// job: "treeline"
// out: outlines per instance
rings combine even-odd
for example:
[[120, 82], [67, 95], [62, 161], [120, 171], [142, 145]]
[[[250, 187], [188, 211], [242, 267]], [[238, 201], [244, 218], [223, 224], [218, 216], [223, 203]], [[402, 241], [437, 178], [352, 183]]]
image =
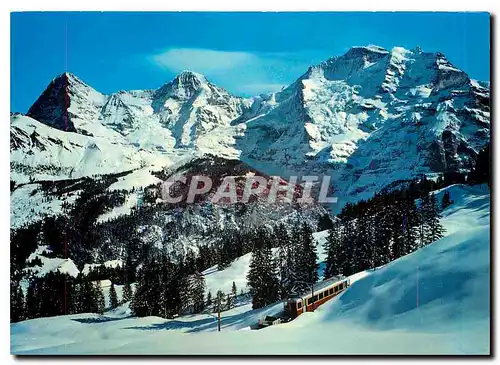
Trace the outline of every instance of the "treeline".
[[201, 311], [205, 307], [204, 303], [205, 281], [203, 275], [197, 270], [194, 261], [182, 259], [175, 261], [167, 254], [163, 253], [159, 253], [151, 256], [140, 266], [137, 273], [136, 288], [131, 304], [131, 308], [136, 316], [158, 316], [166, 318], [171, 318], [181, 313], [195, 313]]
[[[280, 224], [272, 231], [268, 231], [264, 228], [258, 229], [253, 242], [252, 256], [247, 281], [251, 296], [254, 309], [262, 307], [289, 296], [292, 292], [299, 293], [309, 290], [310, 286], [318, 281], [318, 258], [312, 235], [312, 228], [307, 224], [298, 222], [291, 229], [287, 229], [285, 225]], [[271, 248], [276, 248], [274, 256]]]
[[347, 204], [342, 211], [331, 224], [325, 248], [327, 255], [325, 277], [340, 275], [347, 276], [364, 270], [377, 267], [410, 253], [443, 237], [444, 230], [439, 221], [441, 209], [451, 204], [449, 193], [444, 195], [440, 205], [435, 195], [429, 192], [434, 184], [424, 179], [419, 181], [415, 180], [410, 183], [406, 189], [387, 191], [377, 194], [371, 199], [353, 204]]
[[47, 317], [61, 315], [83, 313], [103, 313], [105, 309], [105, 299], [101, 288], [99, 282], [92, 281], [87, 277], [81, 274], [75, 278], [69, 275], [57, 272], [50, 272], [41, 277], [34, 277], [29, 281], [26, 296], [19, 283], [19, 282], [11, 280], [11, 322], [16, 322], [22, 320], [43, 317]]
[[[231, 293], [216, 292], [214, 299], [211, 292], [205, 299], [205, 281], [201, 272], [213, 266], [223, 270], [235, 259], [251, 251], [256, 234], [254, 232], [225, 229], [214, 232], [220, 237], [210, 244], [203, 244], [198, 247], [197, 253], [189, 248], [185, 254], [169, 253], [157, 247], [157, 241], [140, 241], [132, 240], [127, 242], [125, 260], [121, 265], [115, 267], [95, 266], [82, 273], [76, 278], [56, 272], [51, 272], [41, 277], [25, 277], [24, 268], [43, 265], [40, 259], [34, 259], [26, 263], [27, 258], [37, 245], [28, 247], [22, 246], [21, 238], [26, 238], [34, 242], [40, 238], [40, 222], [36, 229], [29, 228], [18, 231], [14, 243], [18, 244], [18, 254], [11, 267], [11, 322], [31, 318], [88, 312], [102, 313], [104, 309], [102, 302], [97, 287], [101, 280], [109, 279], [112, 283], [109, 297], [110, 308], [114, 308], [120, 304], [117, 299], [115, 284], [123, 284], [123, 302], [131, 301], [130, 307], [135, 315], [140, 316], [154, 315], [169, 318], [185, 313], [197, 313], [207, 309], [217, 309], [226, 310], [233, 307], [237, 296], [235, 284]], [[22, 292], [20, 284], [23, 279], [29, 284], [26, 295]], [[53, 252], [48, 252], [43, 255], [51, 258], [55, 256]], [[85, 296], [83, 289], [94, 292]], [[33, 308], [34, 302], [38, 295], [39, 303]], [[135, 294], [130, 288], [135, 282]], [[79, 302], [86, 299], [88, 305]]]
[[[237, 289], [234, 281], [231, 292], [226, 294], [219, 290], [213, 298], [211, 291], [204, 298], [205, 282], [202, 273], [203, 269], [216, 265], [219, 270], [223, 270], [235, 259], [250, 252], [252, 253], [247, 285], [252, 298], [253, 308], [259, 308], [286, 297], [293, 291], [302, 291], [318, 280], [316, 248], [313, 243], [312, 230], [307, 224], [298, 225], [289, 232], [285, 225], [281, 224], [273, 229], [262, 227], [253, 232], [247, 231], [223, 230], [219, 232], [220, 240], [215, 247], [203, 246], [198, 255], [191, 254], [174, 259], [166, 253], [153, 253], [139, 268], [137, 274], [136, 291], [133, 298], [131, 307], [136, 315], [141, 316], [155, 315], [167, 318], [171, 318], [179, 314], [200, 312], [204, 310], [227, 310], [234, 307], [237, 296]], [[276, 255], [271, 252], [274, 247]]]
[[468, 175], [467, 180], [468, 184], [478, 184], [487, 183], [489, 187], [491, 186], [490, 179], [491, 156], [490, 143], [488, 143], [479, 153], [474, 167]]

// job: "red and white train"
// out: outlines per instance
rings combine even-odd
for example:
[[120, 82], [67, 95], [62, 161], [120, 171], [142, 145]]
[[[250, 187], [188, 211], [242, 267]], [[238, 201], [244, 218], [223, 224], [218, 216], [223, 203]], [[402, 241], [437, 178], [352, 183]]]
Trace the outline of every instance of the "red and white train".
[[311, 291], [307, 294], [290, 296], [284, 303], [284, 310], [285, 314], [288, 318], [293, 319], [305, 312], [313, 311], [319, 306], [343, 292], [350, 286], [350, 279], [345, 279], [339, 280], [336, 278], [330, 278], [332, 279], [327, 279], [314, 285]]

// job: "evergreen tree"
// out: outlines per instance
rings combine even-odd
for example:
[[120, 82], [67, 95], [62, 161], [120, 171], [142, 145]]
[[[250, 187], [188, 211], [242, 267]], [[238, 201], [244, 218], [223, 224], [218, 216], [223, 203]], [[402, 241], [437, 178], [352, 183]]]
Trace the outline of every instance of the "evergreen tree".
[[419, 210], [419, 215], [420, 219], [419, 224], [419, 247], [422, 247], [435, 241], [443, 237], [444, 229], [440, 223], [440, 216], [436, 195], [427, 193], [421, 199]]
[[355, 223], [354, 219], [350, 218], [344, 218], [341, 230], [342, 244], [341, 246], [342, 248], [339, 259], [339, 266], [341, 270], [342, 275], [347, 277], [355, 273], [355, 262], [354, 251], [350, 248], [351, 244], [355, 241], [356, 237], [355, 230]]
[[279, 283], [275, 265], [272, 255], [270, 247], [267, 246], [264, 241], [258, 239], [254, 248], [250, 264], [249, 272], [247, 276], [248, 285], [252, 296], [252, 308], [255, 309], [263, 307], [276, 301], [279, 296]]
[[323, 275], [326, 278], [328, 278], [336, 276], [340, 276], [342, 273], [342, 266], [340, 262], [344, 250], [342, 237], [341, 234], [340, 219], [337, 219], [333, 224], [332, 228], [329, 230], [327, 238], [324, 249], [327, 253], [326, 266]]
[[158, 271], [161, 272], [161, 301], [163, 304], [162, 316], [166, 318], [172, 318], [180, 312], [182, 303], [181, 300], [181, 287], [184, 282], [183, 271], [181, 266], [175, 264], [168, 255], [163, 255], [161, 267]]
[[190, 275], [194, 274], [197, 269], [196, 266], [196, 258], [194, 252], [190, 249], [188, 249], [184, 260], [184, 265], [183, 272], [184, 270], [184, 275]]
[[427, 220], [430, 201], [430, 195], [427, 193], [421, 197], [420, 202], [418, 209], [419, 218], [418, 235], [418, 248], [424, 247], [427, 243], [426, 238], [428, 234], [428, 222]]
[[235, 232], [229, 229], [225, 229], [220, 233], [222, 234], [221, 245], [219, 252], [218, 270], [221, 271], [228, 267], [235, 257], [234, 248]]
[[77, 299], [74, 284], [74, 279], [66, 274], [58, 272], [50, 272], [42, 277], [34, 277], [30, 280], [25, 303], [26, 317], [31, 318], [45, 317], [69, 314], [75, 312], [75, 308], [74, 301]]
[[317, 270], [319, 265], [317, 263], [318, 256], [317, 255], [316, 248], [313, 241], [312, 231], [310, 227], [307, 223], [304, 223], [300, 230], [298, 250], [295, 264], [296, 266], [296, 276], [298, 279], [298, 285], [307, 288], [312, 284], [317, 282], [318, 278], [318, 274]]
[[387, 211], [391, 209], [390, 205], [388, 207], [380, 196], [379, 198], [375, 203], [374, 227], [375, 225], [373, 248], [373, 262], [374, 268], [388, 263], [391, 259], [391, 239], [392, 235], [391, 231], [390, 216]]
[[392, 238], [392, 258], [393, 260], [406, 255], [416, 249], [417, 245], [417, 228], [419, 224], [419, 215], [414, 203], [414, 199], [405, 192], [399, 191], [394, 194], [394, 200], [392, 201], [390, 213]]
[[180, 289], [181, 306], [181, 311], [187, 313], [199, 313], [204, 309], [205, 305], [204, 300], [205, 284], [205, 280], [202, 274], [195, 272], [195, 273], [187, 277], [182, 281], [183, 285]]
[[234, 298], [231, 294], [227, 294], [226, 301], [226, 310], [230, 310], [230, 309], [234, 308], [235, 301], [234, 303]]
[[180, 313], [186, 314], [190, 314], [193, 313], [193, 302], [190, 289], [189, 277], [185, 277], [181, 279], [179, 290], [180, 304]]
[[135, 251], [133, 247], [133, 243], [128, 243], [127, 246], [127, 254], [124, 267], [123, 270], [124, 276], [124, 280], [123, 278], [124, 283], [132, 283], [136, 280], [135, 275], [135, 266], [132, 257]]
[[[169, 310], [168, 294], [167, 290], [168, 288], [169, 280], [173, 280], [175, 273], [170, 272], [170, 262], [162, 262], [162, 257], [150, 256], [141, 268], [137, 274], [136, 289], [131, 303], [131, 307], [135, 315], [140, 317], [153, 315], [170, 318], [167, 316], [172, 314]], [[178, 313], [177, 309], [174, 313]]]
[[206, 304], [207, 307], [209, 307], [213, 304], [212, 301], [212, 295], [210, 291], [209, 291], [207, 295]]
[[283, 223], [280, 223], [273, 232], [275, 245], [278, 249], [277, 261], [279, 277], [279, 287], [280, 297], [284, 299], [291, 293], [294, 285], [294, 277], [293, 268], [294, 270], [293, 258], [292, 243], [289, 235]]
[[82, 299], [83, 295], [83, 286], [82, 279], [83, 275], [79, 274], [77, 278], [73, 282], [72, 287], [71, 285], [70, 295], [68, 299], [69, 307], [69, 313], [73, 314], [82, 313], [84, 312], [83, 307]]
[[329, 230], [333, 228], [333, 222], [329, 215], [326, 213], [325, 213], [321, 215], [318, 220], [318, 228], [317, 226], [318, 231], [320, 231]]
[[132, 290], [131, 285], [130, 283], [126, 281], [124, 284], [123, 288], [122, 301], [123, 303], [130, 302], [132, 299]]
[[25, 301], [24, 294], [20, 285], [16, 282], [11, 281], [11, 285], [10, 290], [11, 288], [10, 296], [11, 300], [10, 315], [10, 321], [13, 322], [23, 321], [26, 317], [26, 306]]
[[93, 289], [95, 293], [97, 308], [97, 309], [96, 313], [103, 314], [106, 308], [105, 305], [105, 300], [103, 292], [99, 281], [93, 283]]
[[236, 281], [233, 281], [232, 286], [232, 288], [231, 293], [234, 298], [236, 298], [237, 294], [237, 288], [235, 282]]
[[216, 299], [215, 297], [214, 303], [213, 312], [217, 312], [221, 311], [221, 313], [224, 309], [224, 303], [225, 293], [220, 290], [218, 290], [216, 294]]
[[430, 205], [427, 218], [429, 227], [428, 235], [426, 239], [427, 243], [431, 243], [436, 241], [443, 237], [445, 231], [440, 222], [441, 217], [439, 211], [436, 195], [431, 193], [430, 198]]
[[353, 254], [354, 258], [353, 263], [353, 271], [358, 272], [363, 271], [373, 267], [373, 251], [374, 245], [373, 232], [374, 230], [372, 212], [367, 209], [364, 214], [362, 214], [357, 218], [356, 225], [356, 238], [353, 243]]
[[41, 302], [38, 298], [40, 290], [37, 279], [30, 281], [27, 292], [26, 301], [26, 318], [30, 319], [35, 318], [41, 317], [41, 310], [40, 306]]
[[194, 310], [195, 313], [198, 313], [204, 310], [205, 306], [204, 298], [205, 288], [206, 288], [204, 275], [196, 271], [193, 275], [192, 293]]
[[452, 204], [453, 204], [453, 201], [451, 201], [450, 194], [450, 192], [449, 191], [445, 191], [442, 198], [441, 206], [442, 210], [446, 209], [446, 208]]
[[475, 166], [469, 174], [468, 173], [467, 180], [468, 184], [476, 184], [487, 183], [490, 188], [490, 174], [491, 158], [490, 143], [488, 143], [479, 153], [477, 157]]
[[81, 310], [85, 313], [99, 313], [99, 300], [95, 284], [87, 277], [83, 277], [82, 280], [80, 295]]
[[403, 236], [405, 248], [405, 255], [410, 253], [414, 251], [418, 248], [417, 239], [417, 233], [419, 222], [419, 214], [413, 198], [409, 194], [405, 192], [402, 199], [403, 223]]
[[109, 298], [110, 308], [113, 309], [117, 308], [118, 306], [118, 301], [117, 294], [115, 288], [114, 283], [111, 283], [111, 285], [109, 293]]
[[141, 268], [137, 274], [136, 289], [130, 306], [135, 316], [141, 317], [148, 316], [152, 314], [149, 307], [148, 303], [149, 293], [149, 289], [147, 283], [147, 274], [145, 268]]

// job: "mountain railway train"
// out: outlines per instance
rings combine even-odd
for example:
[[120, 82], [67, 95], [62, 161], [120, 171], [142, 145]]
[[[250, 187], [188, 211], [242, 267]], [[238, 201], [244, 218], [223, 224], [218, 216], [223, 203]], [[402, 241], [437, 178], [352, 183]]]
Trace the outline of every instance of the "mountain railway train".
[[291, 320], [295, 318], [306, 311], [307, 312], [314, 311], [317, 307], [338, 295], [347, 289], [350, 285], [350, 279], [345, 279], [339, 280], [336, 278], [331, 278], [318, 283], [313, 286], [312, 291], [307, 294], [297, 295], [291, 295], [284, 303], [284, 314]]

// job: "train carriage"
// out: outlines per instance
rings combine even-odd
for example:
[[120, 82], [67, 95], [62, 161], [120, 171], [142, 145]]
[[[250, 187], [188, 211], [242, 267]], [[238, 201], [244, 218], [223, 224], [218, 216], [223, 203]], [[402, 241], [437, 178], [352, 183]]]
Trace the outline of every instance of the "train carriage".
[[303, 313], [312, 311], [322, 304], [338, 295], [350, 286], [350, 279], [345, 279], [341, 280], [335, 279], [328, 279], [314, 285], [311, 292], [301, 295], [292, 295], [284, 302], [284, 309], [285, 315], [291, 319], [293, 319]]

